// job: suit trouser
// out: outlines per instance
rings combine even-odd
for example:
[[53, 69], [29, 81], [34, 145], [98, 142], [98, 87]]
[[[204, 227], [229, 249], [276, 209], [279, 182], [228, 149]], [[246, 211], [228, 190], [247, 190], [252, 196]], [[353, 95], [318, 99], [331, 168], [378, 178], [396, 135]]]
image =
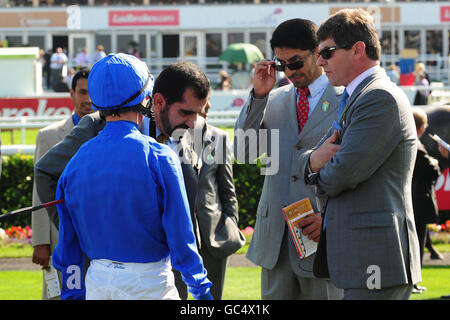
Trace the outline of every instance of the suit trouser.
[[419, 222], [417, 218], [415, 221], [416, 229], [417, 234], [419, 243], [420, 259], [421, 264], [422, 266], [424, 251], [425, 243], [427, 235], [427, 224], [420, 222]]
[[289, 246], [287, 241], [291, 241], [288, 237], [288, 232], [285, 231], [277, 263], [273, 269], [262, 268], [261, 277], [261, 298], [265, 300], [333, 300], [342, 299], [343, 295], [343, 291], [337, 288], [328, 280], [300, 276], [295, 273], [292, 268], [289, 255]]
[[413, 286], [412, 284], [405, 284], [403, 285], [380, 289], [379, 290], [375, 289], [371, 290], [366, 288], [358, 289], [344, 289], [344, 300], [408, 300], [411, 294]]
[[[229, 257], [223, 258], [218, 258], [210, 254], [205, 244], [202, 239], [201, 250], [200, 248], [199, 252], [202, 258], [204, 266], [207, 271], [207, 277], [213, 284], [210, 290], [214, 300], [221, 300], [222, 298], [223, 291], [225, 279], [226, 267]], [[175, 277], [175, 284], [178, 290], [181, 299], [186, 300], [188, 296], [187, 286], [183, 281], [179, 272], [173, 269]]]

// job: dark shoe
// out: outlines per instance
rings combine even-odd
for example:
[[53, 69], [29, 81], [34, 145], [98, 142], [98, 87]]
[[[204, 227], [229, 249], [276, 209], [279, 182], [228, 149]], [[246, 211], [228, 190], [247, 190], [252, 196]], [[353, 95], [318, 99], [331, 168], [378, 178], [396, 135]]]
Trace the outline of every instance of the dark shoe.
[[417, 285], [412, 286], [416, 289], [419, 290], [423, 291], [422, 292], [427, 290], [427, 288], [423, 286], [420, 286], [416, 284]]
[[430, 259], [435, 260], [443, 260], [444, 258], [442, 254], [437, 251], [433, 251], [432, 253], [431, 251], [430, 258]]
[[412, 294], [419, 294], [423, 293], [423, 291], [415, 288], [416, 287], [413, 287], [412, 292]]

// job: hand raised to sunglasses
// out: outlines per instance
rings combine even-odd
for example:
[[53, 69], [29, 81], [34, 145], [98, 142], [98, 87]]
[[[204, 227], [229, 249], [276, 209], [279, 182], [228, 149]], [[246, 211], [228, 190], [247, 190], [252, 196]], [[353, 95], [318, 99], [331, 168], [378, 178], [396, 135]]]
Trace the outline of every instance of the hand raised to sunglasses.
[[254, 77], [253, 81], [254, 93], [255, 98], [263, 98], [274, 88], [276, 81], [276, 73], [274, 67], [274, 62], [270, 60], [261, 60], [256, 64], [255, 69]]

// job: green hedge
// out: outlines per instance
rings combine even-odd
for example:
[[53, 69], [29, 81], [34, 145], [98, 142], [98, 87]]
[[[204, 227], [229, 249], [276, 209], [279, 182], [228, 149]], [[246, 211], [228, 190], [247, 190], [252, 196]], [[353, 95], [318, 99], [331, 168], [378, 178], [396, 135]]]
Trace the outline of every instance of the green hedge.
[[[32, 200], [33, 174], [33, 156], [19, 154], [12, 156], [2, 156], [2, 169], [0, 183], [0, 202], [1, 214], [2, 214], [21, 208], [31, 206]], [[14, 225], [25, 227], [27, 225], [31, 226], [31, 215], [23, 214], [13, 216], [0, 220], [0, 227], [5, 229]]]
[[259, 162], [255, 165], [247, 164], [239, 164], [235, 163], [233, 167], [233, 172], [235, 185], [239, 208], [239, 227], [243, 229], [248, 226], [254, 227], [256, 219], [256, 210], [262, 190], [264, 179], [265, 176], [260, 173], [262, 166]]
[[[12, 156], [2, 156], [2, 170], [0, 184], [0, 206], [2, 214], [21, 208], [31, 206], [32, 198], [33, 172], [33, 156], [29, 156], [19, 154]], [[233, 169], [234, 173], [235, 184], [239, 206], [239, 226], [243, 228], [250, 226], [254, 227], [256, 216], [256, 209], [262, 188], [264, 177], [260, 173], [261, 164], [251, 165], [235, 164]], [[10, 217], [0, 221], [0, 227], [5, 229], [13, 225], [22, 226], [31, 225], [31, 215], [27, 214], [23, 214]]]

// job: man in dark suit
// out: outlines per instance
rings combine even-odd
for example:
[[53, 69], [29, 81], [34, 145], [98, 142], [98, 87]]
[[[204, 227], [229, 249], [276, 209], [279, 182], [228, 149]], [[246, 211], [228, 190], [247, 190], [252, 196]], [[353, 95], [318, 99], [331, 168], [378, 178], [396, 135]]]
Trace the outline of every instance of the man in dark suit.
[[[436, 223], [438, 219], [438, 211], [435, 187], [438, 178], [441, 173], [438, 160], [429, 155], [424, 145], [418, 139], [418, 147], [412, 182], [412, 194], [415, 222], [419, 242], [420, 256], [420, 260], [422, 265], [424, 250], [424, 246], [428, 232], [427, 229], [427, 224]], [[418, 138], [420, 139], [428, 126], [427, 113], [422, 109], [414, 107], [413, 112]], [[416, 284], [413, 289], [413, 293], [420, 293], [427, 289]]]
[[429, 135], [437, 134], [440, 138], [447, 142], [450, 142], [450, 105], [445, 105], [441, 106], [433, 106], [427, 107], [425, 111], [427, 115], [428, 123], [425, 133], [420, 139], [424, 145], [427, 151], [430, 155], [438, 160], [442, 171], [449, 167], [450, 167], [450, 163], [447, 151], [433, 140]]
[[[233, 163], [232, 152], [229, 145], [227, 132], [199, 120], [195, 129], [201, 130], [203, 139], [202, 166], [199, 174], [196, 204], [196, 210], [201, 236], [201, 247], [200, 252], [206, 269], [210, 272], [208, 279], [215, 284], [211, 288], [211, 292], [215, 300], [221, 299], [225, 280], [226, 266], [230, 256], [245, 244], [245, 238], [238, 226], [238, 206], [233, 175]], [[211, 106], [208, 102], [202, 115], [207, 121], [207, 114]]]
[[[204, 121], [202, 117], [197, 117], [204, 109], [209, 97], [210, 85], [206, 76], [197, 65], [187, 62], [179, 62], [164, 69], [155, 81], [152, 98], [154, 117], [145, 119], [141, 130], [144, 134], [148, 134], [167, 144], [177, 151], [180, 158], [191, 214], [194, 230], [199, 248], [201, 242], [196, 215], [194, 211], [197, 191], [198, 175], [202, 165], [201, 156], [201, 151], [194, 148], [195, 142], [191, 130], [185, 130], [194, 128], [197, 121]], [[105, 121], [101, 119], [99, 113], [95, 112], [82, 118], [80, 122], [63, 141], [54, 147], [35, 164], [35, 175], [37, 190], [42, 203], [54, 200], [57, 182], [66, 164], [82, 144], [98, 134], [105, 125]], [[180, 276], [176, 273], [177, 288], [182, 299], [187, 297], [187, 290]], [[51, 219], [58, 225], [58, 215], [55, 208], [49, 208], [48, 212]]]

